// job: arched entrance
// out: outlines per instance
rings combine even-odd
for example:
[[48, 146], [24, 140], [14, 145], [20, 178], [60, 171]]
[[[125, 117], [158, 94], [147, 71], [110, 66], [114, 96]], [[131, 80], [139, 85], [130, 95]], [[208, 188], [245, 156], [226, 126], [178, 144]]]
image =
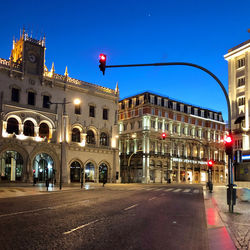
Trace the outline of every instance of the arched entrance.
[[91, 162], [90, 162], [86, 164], [85, 169], [85, 181], [88, 182], [94, 182], [95, 180], [95, 167], [93, 163]]
[[20, 153], [19, 153], [15, 151], [7, 151], [3, 153], [0, 159], [0, 166], [1, 180], [14, 181], [19, 181], [22, 179], [23, 169], [23, 158]]
[[51, 156], [45, 153], [41, 153], [36, 156], [33, 162], [33, 169], [36, 180], [40, 182], [44, 182], [47, 178], [50, 182], [51, 181], [55, 178], [55, 175], [54, 162]]
[[108, 166], [104, 163], [102, 163], [99, 167], [99, 182], [103, 183], [104, 179], [107, 183], [108, 175]]
[[70, 181], [73, 182], [80, 182], [81, 168], [81, 164], [79, 162], [75, 161], [71, 163], [70, 168]]

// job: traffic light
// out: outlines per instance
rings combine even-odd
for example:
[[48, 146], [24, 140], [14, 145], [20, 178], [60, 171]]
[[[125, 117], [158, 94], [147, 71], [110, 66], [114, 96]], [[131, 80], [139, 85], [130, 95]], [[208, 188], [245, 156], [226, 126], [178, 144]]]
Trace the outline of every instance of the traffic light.
[[225, 135], [224, 141], [226, 154], [228, 155], [232, 155], [233, 153], [233, 139], [231, 135], [227, 135], [226, 137]]
[[207, 163], [207, 164], [210, 170], [212, 168], [214, 164], [213, 160], [209, 160]]
[[165, 140], [166, 136], [167, 136], [165, 132], [164, 131], [161, 135], [162, 139]]
[[99, 66], [100, 70], [103, 72], [103, 76], [105, 74], [106, 62], [106, 55], [104, 54], [100, 54], [99, 56], [99, 60], [100, 64]]

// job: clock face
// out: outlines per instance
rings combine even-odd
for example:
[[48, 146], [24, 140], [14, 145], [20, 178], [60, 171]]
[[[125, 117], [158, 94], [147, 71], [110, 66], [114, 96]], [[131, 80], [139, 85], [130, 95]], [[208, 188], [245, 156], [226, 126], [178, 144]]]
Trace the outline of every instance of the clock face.
[[34, 53], [29, 53], [28, 58], [30, 62], [35, 63], [36, 61], [36, 55], [35, 57]]

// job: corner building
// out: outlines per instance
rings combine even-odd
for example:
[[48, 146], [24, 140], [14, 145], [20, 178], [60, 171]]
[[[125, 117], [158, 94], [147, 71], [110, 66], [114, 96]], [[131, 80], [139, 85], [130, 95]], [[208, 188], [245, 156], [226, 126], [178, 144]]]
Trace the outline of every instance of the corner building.
[[250, 89], [250, 40], [248, 40], [228, 50], [228, 53], [223, 57], [228, 61], [229, 87], [229, 97], [231, 105], [232, 113], [232, 130], [234, 138], [234, 152], [238, 151], [242, 154], [242, 158], [243, 162], [235, 167], [235, 181], [250, 181], [250, 138], [249, 111]]
[[97, 182], [101, 181], [106, 173], [108, 182], [119, 182], [119, 159], [117, 143], [117, 127], [115, 118], [118, 107], [119, 93], [118, 89], [114, 90], [69, 77], [66, 66], [65, 75], [60, 75], [55, 73], [54, 63], [50, 72], [45, 65], [45, 39], [37, 40], [30, 38], [24, 31], [19, 40], [13, 42], [10, 60], [0, 59], [0, 100], [1, 104], [0, 163], [0, 181], [15, 181], [32, 182], [34, 176], [38, 182], [43, 182], [47, 179], [59, 182], [61, 173], [63, 183], [80, 182], [81, 174], [84, 181]]
[[[221, 142], [225, 134], [225, 125], [221, 113], [176, 101], [167, 97], [161, 96], [149, 92], [145, 92], [125, 99], [119, 102], [119, 117], [118, 122], [121, 177], [121, 182], [164, 183], [170, 182], [185, 183], [204, 183], [208, 180], [207, 171], [207, 161], [212, 159], [214, 162], [212, 173], [213, 182], [218, 183], [222, 183], [226, 182], [227, 170], [226, 168], [224, 146]], [[163, 133], [167, 134], [165, 140]]]

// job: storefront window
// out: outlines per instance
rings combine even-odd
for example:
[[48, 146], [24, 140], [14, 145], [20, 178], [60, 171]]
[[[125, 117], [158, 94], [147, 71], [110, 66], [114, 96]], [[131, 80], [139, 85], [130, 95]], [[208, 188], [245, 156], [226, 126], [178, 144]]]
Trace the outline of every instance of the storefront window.
[[7, 151], [5, 152], [4, 152], [0, 160], [0, 164], [1, 178], [2, 180], [13, 181], [18, 181], [22, 179], [23, 169], [23, 158], [18, 152], [14, 151]]

